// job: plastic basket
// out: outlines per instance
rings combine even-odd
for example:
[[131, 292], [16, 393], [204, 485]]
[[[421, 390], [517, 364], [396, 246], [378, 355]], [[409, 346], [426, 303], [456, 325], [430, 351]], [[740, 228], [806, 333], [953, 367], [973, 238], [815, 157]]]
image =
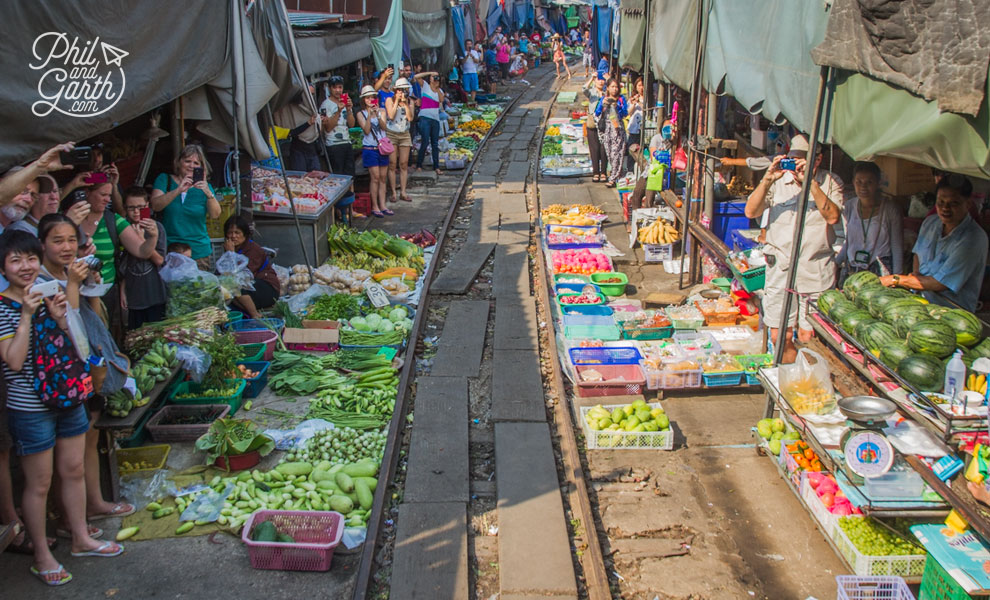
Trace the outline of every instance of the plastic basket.
[[244, 314], [239, 311], [227, 311], [228, 322], [236, 322], [241, 320], [244, 318]]
[[229, 414], [230, 406], [223, 404], [206, 404], [202, 405], [170, 405], [166, 406], [156, 413], [148, 423], [147, 429], [152, 439], [157, 442], [190, 441], [198, 439], [208, 431], [211, 423], [193, 424], [166, 424], [161, 422], [171, 418], [204, 415], [213, 420], [223, 418]]
[[201, 385], [193, 382], [182, 382], [173, 387], [169, 394], [169, 403], [180, 405], [227, 404], [230, 408], [229, 416], [234, 416], [241, 407], [243, 393], [246, 386], [246, 381], [242, 379], [229, 379], [225, 380], [232, 385], [236, 385], [236, 391], [229, 396], [221, 397], [211, 397], [207, 396], [178, 399], [178, 396], [190, 393], [196, 393], [202, 389]]
[[673, 326], [663, 327], [654, 327], [650, 328], [637, 326], [638, 321], [624, 321], [622, 325], [622, 338], [630, 340], [660, 340], [670, 338], [674, 332]]
[[555, 285], [562, 283], [578, 283], [585, 284], [590, 283], [590, 277], [582, 274], [560, 273], [553, 276], [553, 280]]
[[[602, 245], [601, 241], [582, 243], [578, 242], [572, 243], [557, 243], [551, 242], [551, 228], [559, 227], [563, 227], [583, 230], [585, 236], [599, 236], [599, 226], [595, 225], [589, 226], [567, 226], [550, 224], [545, 226], [544, 238], [548, 249], [553, 250], [592, 248], [600, 248]], [[558, 233], [553, 233], [553, 235], [563, 235]]]
[[249, 399], [257, 397], [267, 385], [268, 373], [271, 363], [267, 361], [239, 361], [237, 365], [244, 365], [247, 369], [259, 372], [256, 377], [249, 379], [244, 379], [246, 385], [242, 397]]
[[235, 339], [238, 345], [242, 346], [256, 344], [264, 344], [264, 351], [260, 357], [255, 356], [251, 358], [269, 361], [273, 359], [276, 343], [279, 338], [279, 333], [265, 329], [267, 330], [261, 330], [239, 331], [234, 332]]
[[989, 598], [984, 595], [972, 596], [967, 593], [962, 586], [957, 583], [933, 557], [928, 556], [924, 568], [920, 589], [920, 600], [969, 600], [973, 598]]
[[895, 575], [903, 577], [919, 577], [925, 572], [926, 555], [884, 556], [870, 556], [862, 554], [858, 548], [854, 545], [837, 521], [833, 531], [833, 538], [836, 548], [852, 568], [855, 574], [863, 576], [882, 575]]
[[620, 346], [616, 347], [586, 348], [572, 348], [568, 350], [570, 359], [572, 365], [577, 366], [612, 365], [637, 365], [642, 357], [638, 349], [633, 346]]
[[243, 357], [243, 362], [256, 362], [261, 360], [266, 351], [266, 344], [262, 343], [253, 343], [249, 344], [243, 344], [241, 345]]
[[581, 294], [585, 286], [592, 286], [595, 292], [596, 293], [601, 294], [602, 292], [598, 285], [588, 283], [556, 283], [554, 287], [554, 291], [556, 295], [573, 294]]
[[841, 575], [836, 577], [837, 593], [837, 600], [915, 600], [915, 596], [911, 592], [903, 578], [896, 576], [851, 576]]
[[[596, 273], [591, 275], [591, 279], [592, 283], [598, 286], [603, 294], [612, 297], [624, 295], [628, 281], [628, 277], [623, 273], [617, 271], [610, 273]], [[619, 283], [605, 283], [602, 281], [611, 278], [617, 278], [621, 280]]]
[[[144, 472], [149, 472], [159, 470], [165, 466], [171, 447], [167, 444], [156, 445], [122, 449], [116, 450], [116, 458], [119, 474], [125, 474]], [[143, 462], [153, 465], [151, 467], [137, 468], [125, 468], [123, 463], [130, 463], [132, 466]]]
[[675, 249], [679, 242], [664, 244], [642, 244], [645, 262], [651, 263], [655, 263], [673, 259], [674, 255]]
[[[587, 449], [634, 449], [671, 450], [673, 446], [673, 428], [656, 432], [594, 431], [588, 426], [585, 416], [594, 407], [581, 407], [581, 419], [584, 429]], [[610, 411], [616, 408], [620, 408], [625, 405], [606, 405], [602, 407]], [[660, 403], [651, 403], [647, 405], [652, 409], [661, 407]]]
[[[577, 375], [577, 396], [582, 397], [593, 397], [631, 395], [641, 394], [645, 379], [637, 361], [637, 364], [595, 365], [575, 366], [575, 371]], [[581, 377], [582, 373], [593, 369], [603, 375], [605, 381], [584, 382]]]
[[694, 307], [690, 307], [691, 316], [686, 317], [682, 316], [675, 319], [669, 306], [665, 312], [670, 319], [674, 328], [680, 330], [696, 330], [704, 325], [704, 316]]
[[[752, 292], [762, 290], [765, 284], [766, 266], [757, 267], [741, 273], [735, 266], [732, 261], [726, 261], [730, 269], [736, 278], [747, 292]], [[744, 253], [748, 258], [749, 251]]]
[[734, 372], [703, 373], [703, 379], [706, 387], [718, 387], [735, 386], [740, 385], [743, 374], [742, 370]]
[[614, 325], [593, 326], [581, 325], [571, 325], [564, 327], [564, 334], [567, 339], [572, 340], [589, 340], [616, 341], [620, 339], [620, 330]]
[[559, 305], [559, 309], [563, 315], [576, 314], [587, 315], [608, 316], [613, 315], [614, 311], [612, 308], [605, 305]]
[[260, 331], [270, 331], [281, 332], [284, 328], [284, 320], [279, 318], [251, 319], [243, 319], [232, 322], [227, 325], [228, 330], [235, 332]]
[[[562, 310], [566, 307], [574, 306], [571, 304], [565, 304], [561, 302], [562, 298], [569, 296], [578, 296], [581, 294], [579, 293], [568, 292], [566, 293], [557, 294], [556, 299], [557, 304]], [[600, 293], [597, 293], [598, 302], [593, 304], [583, 304], [586, 306], [591, 306], [604, 304], [606, 303], [606, 299], [604, 295]]]
[[[328, 571], [330, 567], [335, 548], [340, 542], [344, 528], [344, 518], [340, 513], [331, 511], [302, 511], [258, 510], [250, 516], [242, 531], [242, 540], [247, 547], [251, 566], [256, 569], [310, 571]], [[267, 520], [271, 521], [279, 532], [287, 534], [297, 541], [291, 543], [265, 542], [253, 541], [251, 537], [254, 526]]]
[[[802, 473], [799, 489], [802, 498], [805, 504], [814, 517], [823, 528], [829, 537], [833, 537], [834, 530], [837, 525], [839, 517], [831, 513], [821, 500], [813, 487], [809, 484], [808, 480], [807, 473]], [[787, 453], [782, 441], [781, 448], [781, 453]]]
[[696, 388], [701, 387], [702, 381], [702, 369], [695, 370], [662, 370], [659, 389], [675, 389]]

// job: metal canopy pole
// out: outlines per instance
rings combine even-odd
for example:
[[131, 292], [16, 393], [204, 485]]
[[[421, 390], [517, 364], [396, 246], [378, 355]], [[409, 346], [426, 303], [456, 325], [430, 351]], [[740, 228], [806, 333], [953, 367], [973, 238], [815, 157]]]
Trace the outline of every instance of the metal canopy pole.
[[[232, 156], [234, 167], [234, 181], [239, 214], [243, 208], [243, 202], [241, 196], [241, 183], [240, 178], [238, 117], [239, 105], [237, 93], [237, 86], [236, 53], [231, 49], [230, 55], [232, 86], [232, 113], [234, 121], [233, 132], [233, 145]], [[238, 3], [231, 1], [231, 44], [242, 42], [243, 38], [239, 35], [235, 40], [235, 36], [239, 29], [235, 24], [235, 19], [240, 19], [239, 7]]]
[[[703, 68], [704, 46], [707, 36], [707, 30], [708, 22], [705, 18], [706, 10], [706, 0], [699, 0], [699, 5], [697, 21], [696, 50], [694, 76], [692, 82], [688, 123], [688, 146], [690, 150], [695, 132], [695, 120], [697, 116], [697, 105], [700, 94], [701, 74]], [[695, 152], [689, 152], [685, 183], [686, 201], [683, 205], [682, 233], [681, 237], [682, 243], [679, 279], [679, 288], [684, 289], [684, 268], [691, 216], [692, 190], [694, 183], [693, 171], [695, 162]]]
[[[797, 220], [793, 236], [792, 248], [781, 316], [778, 328], [778, 334], [774, 349], [774, 364], [780, 364], [786, 343], [785, 339], [792, 296], [797, 294], [795, 287], [806, 216], [806, 212], [811, 190], [811, 182], [814, 176], [813, 170], [815, 158], [818, 148], [818, 135], [822, 125], [826, 91], [830, 74], [830, 67], [822, 66], [820, 73], [820, 80], [816, 103], [815, 114], [812, 131], [810, 133], [810, 147], [808, 153], [808, 159], [801, 194], [797, 206]], [[768, 412], [772, 408], [768, 405]]]

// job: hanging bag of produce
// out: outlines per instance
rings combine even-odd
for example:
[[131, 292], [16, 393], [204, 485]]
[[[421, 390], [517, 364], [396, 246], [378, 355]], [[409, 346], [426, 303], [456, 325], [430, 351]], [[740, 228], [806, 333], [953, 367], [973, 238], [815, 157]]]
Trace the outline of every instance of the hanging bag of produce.
[[649, 173], [647, 177], [647, 182], [646, 189], [650, 191], [662, 191], [666, 168], [666, 166], [659, 162], [652, 162]]
[[200, 270], [193, 259], [177, 253], [170, 253], [166, 255], [165, 264], [160, 273], [165, 284], [168, 298], [166, 308], [168, 318], [185, 315], [207, 307], [223, 308], [224, 304], [219, 279], [214, 275]]
[[821, 415], [828, 414], [834, 411], [837, 403], [835, 397], [828, 367], [824, 358], [812, 350], [801, 348], [793, 364], [779, 365], [779, 382], [781, 393], [797, 414], [802, 415], [816, 414]]
[[230, 251], [226, 251], [217, 261], [216, 266], [218, 277], [223, 293], [224, 302], [228, 302], [232, 299], [254, 289], [254, 276], [248, 268], [249, 260], [247, 256]]

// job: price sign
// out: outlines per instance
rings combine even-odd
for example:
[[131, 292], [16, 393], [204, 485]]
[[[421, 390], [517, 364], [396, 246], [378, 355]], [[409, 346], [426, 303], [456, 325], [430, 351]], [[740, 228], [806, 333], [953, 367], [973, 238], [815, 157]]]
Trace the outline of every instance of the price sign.
[[389, 297], [387, 292], [379, 283], [369, 283], [365, 288], [368, 299], [377, 309], [389, 305]]

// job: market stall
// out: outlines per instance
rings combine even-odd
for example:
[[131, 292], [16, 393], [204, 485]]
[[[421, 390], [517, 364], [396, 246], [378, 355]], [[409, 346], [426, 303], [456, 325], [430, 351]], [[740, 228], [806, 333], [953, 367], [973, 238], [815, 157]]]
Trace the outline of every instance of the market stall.
[[[542, 176], [565, 177], [573, 177], [591, 174], [592, 169], [588, 145], [585, 136], [583, 119], [588, 114], [584, 111], [573, 111], [570, 118], [553, 118], [549, 120], [541, 148], [540, 172]], [[574, 98], [569, 98], [567, 103], [573, 103]]]

